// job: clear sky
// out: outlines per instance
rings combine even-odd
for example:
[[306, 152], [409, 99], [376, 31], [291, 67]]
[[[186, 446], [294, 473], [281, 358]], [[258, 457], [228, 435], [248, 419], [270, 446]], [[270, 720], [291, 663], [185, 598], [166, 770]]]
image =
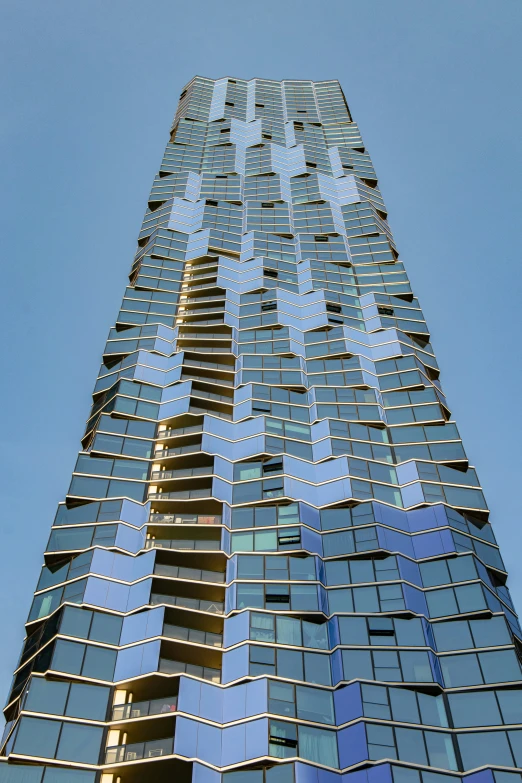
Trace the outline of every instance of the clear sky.
[[521, 484], [519, 387], [521, 382], [520, 328], [521, 294], [520, 251], [522, 103], [520, 99], [522, 12], [520, 0], [223, 0], [45, 0], [0, 0], [0, 169], [2, 180], [2, 381], [0, 386], [2, 507], [0, 559], [0, 593], [3, 597], [0, 696], [7, 692], [55, 509], [67, 490], [107, 332], [119, 308], [151, 182], [160, 162], [181, 87], [194, 75], [339, 80], [374, 161], [397, 243], [430, 326], [446, 392], [470, 458], [482, 480], [518, 607], [522, 608], [522, 522], [516, 497]]

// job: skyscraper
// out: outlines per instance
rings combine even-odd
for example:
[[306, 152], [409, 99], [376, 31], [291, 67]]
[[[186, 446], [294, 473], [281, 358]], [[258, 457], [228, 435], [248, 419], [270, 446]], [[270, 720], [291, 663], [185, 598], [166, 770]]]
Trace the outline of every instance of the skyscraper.
[[442, 389], [428, 330], [393, 239], [373, 165], [337, 82], [195, 78], [183, 90], [165, 154], [152, 188], [123, 302], [107, 341], [74, 475], [55, 517], [27, 626], [27, 635], [7, 703], [0, 783], [281, 783], [353, 783], [457, 783], [463, 777], [475, 783], [520, 783], [522, 762], [522, 677], [517, 648], [522, 636], [476, 472], [470, 465]]

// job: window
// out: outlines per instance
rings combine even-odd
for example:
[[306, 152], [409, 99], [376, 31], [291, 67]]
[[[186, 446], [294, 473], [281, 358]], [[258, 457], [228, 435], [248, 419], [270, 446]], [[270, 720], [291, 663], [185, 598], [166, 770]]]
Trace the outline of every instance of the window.
[[271, 720], [269, 732], [269, 751], [270, 755], [281, 758], [297, 756], [297, 725], [280, 721]]
[[299, 750], [299, 755], [304, 758], [322, 765], [337, 768], [338, 764], [336, 733], [331, 731], [325, 730], [303, 725], [298, 726]]
[[17, 733], [14, 747], [14, 751], [20, 754], [41, 757], [54, 758], [57, 746], [61, 726], [61, 722], [27, 717], [23, 717], [20, 722], [20, 726]]
[[62, 640], [58, 640], [55, 645], [51, 669], [72, 674], [78, 674], [95, 679], [112, 680], [116, 659], [116, 650]]
[[471, 769], [485, 765], [492, 766], [497, 765], [508, 766], [513, 766], [513, 760], [506, 733], [502, 731], [491, 731], [487, 732], [478, 732], [458, 735], [458, 742], [464, 770]]
[[266, 608], [309, 611], [318, 611], [318, 597], [316, 585], [308, 585], [273, 583], [259, 584], [239, 583], [237, 587], [237, 608]]
[[103, 732], [101, 727], [82, 725], [71, 723], [64, 723], [60, 737], [56, 758], [80, 763], [97, 764], [99, 760], [100, 748]]
[[223, 773], [223, 783], [294, 783], [294, 768], [293, 764], [279, 764], [275, 766], [262, 769], [252, 769], [232, 771]]
[[269, 680], [269, 711], [285, 716], [299, 718], [315, 722], [335, 724], [332, 692], [304, 686], [294, 686], [287, 683], [281, 683]]
[[331, 685], [330, 660], [330, 655], [308, 652], [303, 653], [299, 651], [280, 649], [275, 649], [271, 647], [262, 647], [250, 645], [250, 672], [253, 676], [265, 674], [272, 674], [293, 680], [305, 680], [311, 684], [326, 685]]
[[469, 649], [475, 647], [481, 647], [498, 646], [512, 643], [511, 635], [504, 617], [497, 616], [485, 619], [467, 621], [463, 620], [448, 621], [432, 624], [432, 629], [435, 637], [437, 648], [440, 652]]
[[99, 727], [36, 718], [22, 717], [16, 737], [14, 748], [16, 753], [31, 756], [57, 759], [90, 764], [97, 764], [99, 760], [100, 748], [103, 735], [103, 728]]
[[448, 700], [452, 717], [455, 727], [460, 728], [489, 725], [502, 725], [502, 719], [495, 695], [495, 691], [476, 691], [466, 693], [448, 694]]
[[345, 680], [361, 679], [380, 680], [391, 682], [397, 681], [412, 682], [432, 682], [433, 678], [428, 653], [419, 651], [386, 651], [352, 650], [344, 649], [342, 653], [344, 676]]
[[486, 683], [519, 681], [521, 675], [519, 662], [513, 650], [494, 651], [475, 654], [466, 654], [443, 656], [439, 658], [446, 687], [456, 687]]
[[389, 719], [405, 723], [423, 723], [436, 726], [447, 727], [448, 721], [445, 710], [443, 697], [439, 695], [435, 696], [402, 688], [397, 688], [362, 684], [361, 689], [363, 704], [363, 712], [365, 717]]
[[269, 729], [270, 755], [281, 758], [297, 756], [298, 755], [304, 758], [329, 767], [338, 768], [338, 762], [336, 733], [331, 731], [279, 721], [271, 720]]
[[43, 678], [33, 678], [30, 685], [30, 689], [24, 704], [25, 709], [32, 712], [41, 712], [58, 715], [63, 715], [65, 712], [65, 707], [69, 691], [69, 684], [65, 682], [53, 681], [47, 680]]

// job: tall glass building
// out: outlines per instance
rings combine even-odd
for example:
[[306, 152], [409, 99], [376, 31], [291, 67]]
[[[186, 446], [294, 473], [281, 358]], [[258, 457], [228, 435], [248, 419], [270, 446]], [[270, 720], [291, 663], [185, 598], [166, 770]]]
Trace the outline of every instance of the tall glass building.
[[506, 585], [506, 576], [476, 472], [469, 462], [442, 389], [428, 329], [393, 239], [373, 165], [337, 82], [195, 78], [183, 90], [164, 156], [154, 181], [122, 305], [108, 337], [73, 477], [56, 514], [26, 627], [26, 638], [8, 698], [0, 768], [0, 783], [336, 783], [415, 783], [519, 783], [522, 764], [521, 632]]

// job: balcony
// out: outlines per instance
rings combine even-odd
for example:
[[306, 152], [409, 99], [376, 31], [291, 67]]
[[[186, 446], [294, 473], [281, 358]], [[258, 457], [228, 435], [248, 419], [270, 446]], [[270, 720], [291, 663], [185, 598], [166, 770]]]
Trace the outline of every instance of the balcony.
[[198, 397], [227, 403], [228, 404], [233, 404], [234, 400], [232, 395], [220, 395], [199, 389], [193, 388], [191, 396], [191, 400], [194, 397]]
[[[183, 282], [181, 289], [182, 293], [189, 293], [195, 290], [205, 289], [217, 287], [217, 277], [213, 275], [209, 275], [206, 282], [199, 284], [192, 284], [189, 280]], [[193, 279], [197, 279], [195, 276]]]
[[110, 747], [106, 749], [105, 764], [111, 764], [156, 758], [173, 754], [173, 737], [138, 743]]
[[206, 612], [216, 614], [224, 614], [224, 603], [219, 601], [212, 601], [205, 599], [192, 598], [192, 597], [157, 594], [152, 593], [150, 600], [151, 606], [164, 605]]
[[150, 500], [186, 500], [208, 498], [212, 498], [212, 487], [207, 487], [207, 488], [179, 491], [165, 492], [149, 493], [148, 498]]
[[159, 668], [160, 673], [169, 674], [188, 674], [215, 683], [220, 683], [221, 677], [221, 673], [219, 669], [207, 667], [161, 658]]
[[186, 427], [165, 429], [160, 429], [158, 433], [158, 438], [167, 438], [202, 432], [203, 428], [202, 424], [197, 424]]
[[218, 571], [190, 568], [182, 566], [171, 565], [160, 563], [156, 563], [154, 570], [155, 575], [187, 580], [194, 581], [211, 582], [221, 584], [225, 584], [225, 573]]
[[[184, 478], [201, 476], [205, 476], [207, 477], [213, 475], [213, 464], [204, 466], [191, 468], [168, 470], [170, 471], [153, 471], [151, 475], [151, 480]], [[158, 456], [165, 456], [165, 454], [158, 453]]]
[[222, 634], [207, 632], [202, 630], [173, 625], [165, 624], [162, 635], [170, 639], [181, 641], [187, 641], [192, 643], [201, 644], [218, 648], [222, 648], [223, 638]]
[[196, 317], [202, 314], [216, 314], [224, 312], [225, 307], [223, 301], [223, 305], [218, 307], [203, 306], [198, 308], [189, 308], [186, 304], [182, 305], [178, 308], [177, 319], [182, 318], [196, 316]]
[[214, 339], [222, 341], [226, 341], [230, 342], [232, 338], [232, 334], [231, 331], [214, 333], [205, 331], [204, 332], [200, 332], [180, 331], [178, 339], [193, 339], [202, 340]]
[[215, 405], [214, 408], [210, 402], [207, 408], [203, 408], [191, 405], [189, 408], [189, 413], [196, 414], [196, 415], [203, 414], [218, 414], [219, 418], [225, 419], [231, 421], [233, 420], [232, 414], [222, 412], [222, 409]]
[[149, 523], [168, 524], [191, 524], [214, 525], [220, 525], [222, 522], [222, 517], [219, 515], [205, 515], [183, 514], [168, 514], [151, 512], [149, 518]]
[[[180, 349], [186, 353], [197, 352], [205, 353], [205, 354], [209, 353], [228, 354], [232, 353], [231, 348], [230, 342], [227, 346], [219, 346], [197, 345], [180, 345]], [[178, 338], [181, 340], [182, 338]]]
[[167, 697], [153, 700], [117, 705], [113, 706], [112, 721], [118, 721], [139, 718], [156, 715], [170, 714], [176, 711], [177, 707], [177, 701], [176, 697]]
[[183, 370], [181, 378], [182, 381], [189, 380], [193, 380], [208, 383], [219, 386], [234, 387], [233, 381], [226, 380], [222, 378], [217, 378], [213, 376], [210, 377], [193, 373], [188, 373]]
[[[167, 456], [174, 456], [183, 454], [196, 453], [201, 452], [201, 443], [197, 443], [195, 444], [190, 444], [183, 446], [174, 447], [169, 449], [159, 450], [156, 451], [154, 456], [157, 458]], [[173, 437], [173, 435], [164, 435], [161, 432], [160, 437]], [[201, 429], [197, 430], [201, 432]]]
[[[189, 321], [195, 325], [220, 325], [225, 323], [224, 318], [218, 319], [210, 319], [200, 320], [200, 318]], [[176, 324], [178, 325], [184, 323], [187, 319], [192, 317], [186, 313], [181, 315], [176, 316]]]
[[235, 372], [235, 366], [232, 364], [219, 363], [215, 363], [192, 360], [184, 360], [183, 366], [192, 367], [198, 367], [208, 369], [221, 370], [231, 372]]
[[145, 549], [160, 548], [164, 549], [185, 550], [214, 551], [221, 550], [221, 544], [220, 540], [214, 539], [151, 539], [145, 540]]
[[210, 277], [217, 276], [218, 270], [218, 260], [212, 264], [211, 262], [201, 267], [185, 268], [182, 279], [184, 285], [193, 280], [204, 280]]
[[218, 295], [208, 296], [188, 297], [188, 295], [183, 295], [181, 298], [181, 304], [182, 306], [204, 302], [221, 301], [225, 302], [226, 296], [226, 292]]

